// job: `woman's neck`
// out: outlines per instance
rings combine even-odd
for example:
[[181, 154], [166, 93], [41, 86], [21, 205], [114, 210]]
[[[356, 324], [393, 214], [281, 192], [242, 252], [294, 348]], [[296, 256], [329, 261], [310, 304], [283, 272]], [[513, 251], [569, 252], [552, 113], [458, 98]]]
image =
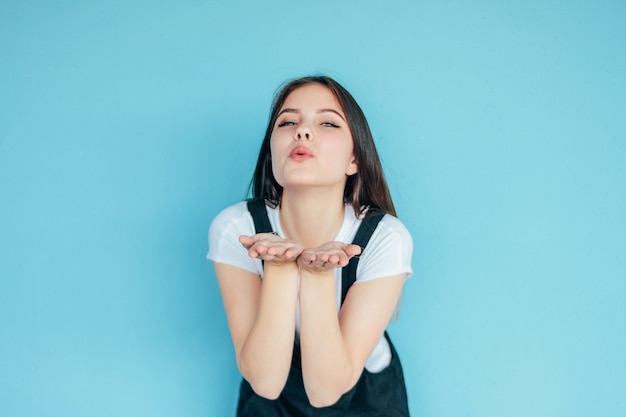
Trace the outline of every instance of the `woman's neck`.
[[280, 217], [281, 227], [287, 238], [300, 242], [304, 247], [312, 248], [334, 240], [343, 224], [345, 212], [342, 194], [338, 196], [336, 192], [325, 192], [318, 190], [303, 192], [289, 192], [285, 189], [282, 195], [280, 209]]

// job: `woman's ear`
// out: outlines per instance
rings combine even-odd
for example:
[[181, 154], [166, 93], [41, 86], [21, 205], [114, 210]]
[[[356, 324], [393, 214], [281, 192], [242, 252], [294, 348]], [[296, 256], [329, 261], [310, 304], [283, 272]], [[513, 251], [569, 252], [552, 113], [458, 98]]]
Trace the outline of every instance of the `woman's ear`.
[[346, 175], [349, 176], [356, 174], [358, 170], [358, 167], [355, 160], [354, 160], [352, 161], [351, 161], [346, 170]]

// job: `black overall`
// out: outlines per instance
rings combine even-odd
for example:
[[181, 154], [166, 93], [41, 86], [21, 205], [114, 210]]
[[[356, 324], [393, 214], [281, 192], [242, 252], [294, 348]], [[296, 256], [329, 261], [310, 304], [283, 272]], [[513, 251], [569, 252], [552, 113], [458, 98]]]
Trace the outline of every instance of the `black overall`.
[[[332, 417], [336, 416], [357, 417], [409, 417], [407, 397], [402, 368], [397, 354], [386, 332], [385, 336], [390, 346], [392, 357], [389, 366], [378, 373], [371, 373], [365, 369], [356, 385], [342, 396], [336, 403], [328, 407], [316, 408], [311, 405], [305, 393], [300, 360], [300, 348], [298, 336], [295, 340], [291, 367], [286, 385], [278, 399], [270, 400], [257, 395], [246, 380], [242, 379], [237, 413], [237, 417]], [[365, 248], [371, 236], [384, 214], [378, 211], [366, 216], [355, 236], [353, 243]], [[257, 233], [268, 233], [272, 230], [263, 200], [248, 200], [248, 208], [253, 217]], [[354, 257], [342, 271], [342, 304], [350, 286], [355, 282], [358, 258]]]

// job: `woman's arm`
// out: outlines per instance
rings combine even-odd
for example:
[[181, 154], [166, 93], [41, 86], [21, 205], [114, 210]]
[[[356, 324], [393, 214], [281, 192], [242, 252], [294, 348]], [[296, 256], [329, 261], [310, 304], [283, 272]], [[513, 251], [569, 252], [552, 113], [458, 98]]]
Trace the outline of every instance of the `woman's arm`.
[[264, 398], [275, 399], [280, 395], [287, 379], [291, 362], [295, 329], [295, 315], [298, 286], [297, 276], [298, 270], [295, 259], [302, 249], [273, 235], [265, 236], [263, 241], [256, 235], [252, 237], [243, 237], [239, 240], [248, 249], [250, 256], [265, 259], [264, 276], [262, 281], [258, 275], [230, 265], [215, 263], [215, 270], [225, 308], [238, 366], [243, 377], [249, 382], [256, 393]]
[[[347, 261], [325, 262], [314, 267], [301, 261], [300, 307], [301, 317], [300, 337], [301, 343], [303, 377], [306, 391], [312, 405], [319, 407], [331, 405], [356, 384], [370, 355], [385, 329], [399, 300], [406, 274], [371, 280], [353, 285], [348, 292], [338, 317], [337, 314], [337, 298], [334, 267], [341, 266]], [[306, 259], [308, 250], [300, 258]]]
[[399, 299], [406, 275], [383, 278], [353, 285], [350, 289], [338, 317], [336, 310], [336, 290], [334, 278], [317, 276], [302, 272], [300, 301], [301, 305], [301, 342], [303, 375], [306, 391], [312, 405], [319, 407], [333, 404], [358, 381], [368, 358], [382, 335], [391, 317]]

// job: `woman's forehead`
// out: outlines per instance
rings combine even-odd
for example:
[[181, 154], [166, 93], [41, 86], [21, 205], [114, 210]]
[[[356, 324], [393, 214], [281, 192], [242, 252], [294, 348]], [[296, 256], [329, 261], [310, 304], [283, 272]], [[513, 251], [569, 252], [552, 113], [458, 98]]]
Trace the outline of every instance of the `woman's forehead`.
[[281, 110], [288, 108], [298, 109], [303, 108], [328, 109], [333, 109], [342, 113], [344, 112], [338, 100], [330, 89], [322, 85], [316, 83], [312, 83], [297, 88], [288, 95], [281, 107]]

